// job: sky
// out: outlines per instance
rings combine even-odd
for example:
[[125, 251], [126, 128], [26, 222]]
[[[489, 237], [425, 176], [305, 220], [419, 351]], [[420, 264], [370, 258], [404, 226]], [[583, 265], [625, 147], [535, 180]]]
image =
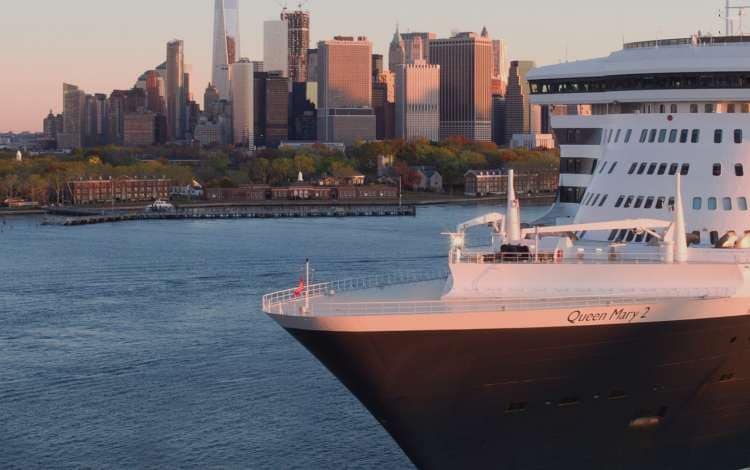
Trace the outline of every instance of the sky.
[[[213, 0], [5, 0], [0, 25], [0, 132], [41, 131], [43, 119], [51, 109], [56, 113], [62, 112], [62, 82], [76, 84], [88, 93], [109, 93], [114, 89], [131, 88], [140, 74], [164, 61], [167, 41], [177, 38], [185, 41], [185, 60], [191, 67], [191, 91], [199, 104], [210, 77]], [[366, 35], [374, 42], [374, 52], [386, 55], [397, 22], [403, 31], [431, 31], [445, 37], [453, 31], [479, 31], [486, 25], [492, 37], [506, 40], [510, 59], [533, 60], [542, 65], [606, 55], [622, 46], [622, 42], [673, 37], [686, 37], [699, 30], [716, 33], [723, 27], [718, 13], [724, 2], [720, 0], [538, 0], [534, 1], [466, 0], [459, 2], [428, 0], [311, 0], [304, 5], [311, 13], [311, 43], [337, 35]], [[264, 20], [277, 18], [284, 0], [240, 0], [242, 55], [254, 60], [262, 60], [262, 25]]]

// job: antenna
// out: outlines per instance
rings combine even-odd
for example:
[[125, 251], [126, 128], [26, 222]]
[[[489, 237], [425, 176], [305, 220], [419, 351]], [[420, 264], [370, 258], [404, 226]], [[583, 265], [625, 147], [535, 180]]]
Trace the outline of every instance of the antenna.
[[731, 36], [736, 34], [734, 30], [734, 20], [732, 17], [732, 12], [736, 10], [736, 19], [739, 25], [739, 34], [744, 36], [742, 22], [745, 10], [750, 9], [750, 5], [733, 5], [730, 0], [726, 0], [724, 13], [725, 27], [724, 36]]

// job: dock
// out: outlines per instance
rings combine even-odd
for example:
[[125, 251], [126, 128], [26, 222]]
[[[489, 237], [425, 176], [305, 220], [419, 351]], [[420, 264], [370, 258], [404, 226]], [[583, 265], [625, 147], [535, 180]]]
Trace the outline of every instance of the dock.
[[266, 219], [327, 217], [331, 218], [352, 217], [393, 217], [416, 216], [416, 205], [274, 205], [272, 206], [225, 207], [181, 208], [167, 212], [146, 212], [142, 211], [120, 212], [116, 211], [106, 212], [97, 212], [84, 210], [66, 209], [48, 210], [43, 225], [77, 226], [134, 221], [159, 220], [210, 220], [233, 219]]

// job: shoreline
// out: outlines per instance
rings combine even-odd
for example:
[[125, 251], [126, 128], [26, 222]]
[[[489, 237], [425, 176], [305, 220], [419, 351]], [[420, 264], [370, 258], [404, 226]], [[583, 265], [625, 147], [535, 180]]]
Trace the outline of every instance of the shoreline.
[[[216, 203], [206, 202], [174, 203], [177, 207], [187, 209], [210, 208], [221, 208], [299, 206], [320, 206], [331, 207], [377, 205], [390, 205], [395, 206], [399, 204], [397, 200], [386, 200], [352, 201], [343, 202], [339, 201], [251, 201]], [[502, 203], [506, 201], [506, 196], [476, 197], [457, 197], [415, 198], [405, 194], [403, 205], [423, 206], [449, 205], [454, 204], [460, 205], [496, 203]], [[0, 209], [0, 217], [30, 216], [47, 214], [44, 209]], [[520, 197], [521, 202], [530, 205], [542, 205], [555, 203], [555, 195], [542, 195], [544, 196]], [[130, 204], [118, 205], [114, 206], [114, 211], [131, 211], [144, 209], [147, 204]], [[66, 207], [67, 209], [112, 210], [112, 206], [106, 205], [97, 205], [99, 206]]]

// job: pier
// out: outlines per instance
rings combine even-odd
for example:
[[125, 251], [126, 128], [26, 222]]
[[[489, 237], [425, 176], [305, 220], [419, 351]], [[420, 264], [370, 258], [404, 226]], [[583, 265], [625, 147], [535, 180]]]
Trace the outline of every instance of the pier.
[[83, 210], [65, 209], [49, 209], [43, 224], [48, 225], [74, 226], [146, 220], [207, 220], [230, 219], [266, 219], [328, 217], [332, 218], [343, 217], [389, 217], [416, 216], [416, 206], [412, 205], [273, 205], [269, 206], [182, 208], [166, 212], [153, 212], [135, 211], [131, 212], [103, 211], [99, 212]]

